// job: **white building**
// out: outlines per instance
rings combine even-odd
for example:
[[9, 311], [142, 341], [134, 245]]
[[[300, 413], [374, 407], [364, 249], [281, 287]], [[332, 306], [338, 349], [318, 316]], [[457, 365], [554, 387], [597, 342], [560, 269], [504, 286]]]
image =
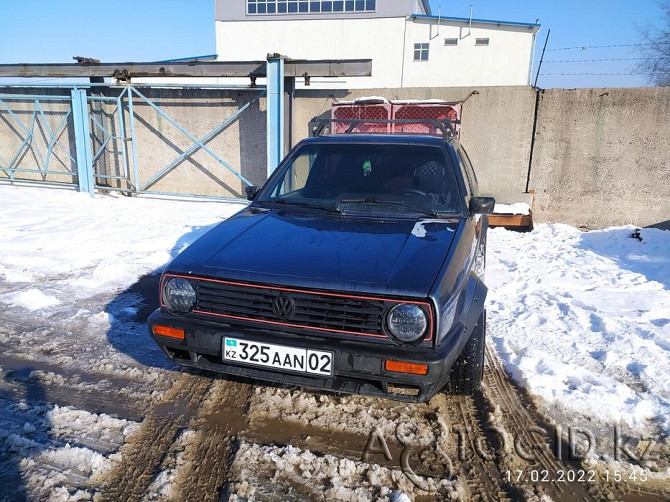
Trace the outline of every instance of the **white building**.
[[492, 20], [459, 18], [432, 15], [428, 0], [215, 0], [216, 49], [219, 61], [239, 61], [264, 60], [268, 53], [279, 53], [293, 59], [372, 59], [372, 77], [360, 77], [345, 79], [311, 79], [312, 87], [337, 88], [438, 87], [459, 86], [526, 85], [530, 82], [538, 24]]

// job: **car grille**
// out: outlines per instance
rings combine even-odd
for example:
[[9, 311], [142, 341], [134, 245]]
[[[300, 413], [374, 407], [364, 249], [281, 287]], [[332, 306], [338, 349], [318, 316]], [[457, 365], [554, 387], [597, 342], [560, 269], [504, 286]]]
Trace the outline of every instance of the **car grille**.
[[[340, 333], [385, 337], [382, 331], [383, 314], [386, 302], [380, 299], [360, 298], [324, 293], [287, 290], [276, 288], [200, 279], [197, 283], [197, 301], [195, 313], [210, 314], [227, 318], [255, 321], [278, 325], [288, 328], [303, 328]], [[294, 312], [288, 317], [278, 317], [273, 310], [273, 301], [280, 295], [292, 299], [294, 303]]]

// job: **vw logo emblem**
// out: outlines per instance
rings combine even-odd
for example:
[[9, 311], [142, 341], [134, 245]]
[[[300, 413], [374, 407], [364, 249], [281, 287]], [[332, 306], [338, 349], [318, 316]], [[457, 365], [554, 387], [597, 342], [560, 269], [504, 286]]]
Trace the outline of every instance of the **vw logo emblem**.
[[290, 319], [295, 313], [296, 308], [295, 301], [290, 297], [281, 295], [274, 298], [272, 302], [272, 309], [273, 313], [277, 318], [284, 319]]

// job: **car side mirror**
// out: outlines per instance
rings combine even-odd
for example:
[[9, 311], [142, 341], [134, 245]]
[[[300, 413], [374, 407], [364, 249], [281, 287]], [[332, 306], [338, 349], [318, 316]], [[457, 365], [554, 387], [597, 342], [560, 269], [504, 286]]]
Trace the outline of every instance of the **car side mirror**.
[[250, 185], [252, 186], [246, 186], [245, 189], [246, 196], [247, 200], [252, 201], [258, 193], [260, 191], [260, 187], [255, 185]]
[[469, 208], [470, 214], [490, 214], [494, 212], [495, 203], [495, 199], [492, 197], [473, 197], [470, 199]]

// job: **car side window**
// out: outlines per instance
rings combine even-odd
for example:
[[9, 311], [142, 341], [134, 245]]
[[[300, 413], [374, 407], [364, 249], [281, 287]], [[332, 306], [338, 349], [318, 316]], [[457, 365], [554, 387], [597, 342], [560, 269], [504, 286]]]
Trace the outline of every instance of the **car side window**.
[[317, 157], [312, 151], [305, 151], [292, 160], [290, 168], [286, 171], [282, 180], [273, 190], [271, 196], [277, 197], [294, 194], [299, 196], [299, 191], [303, 189], [311, 172], [317, 162]]
[[460, 155], [464, 161], [467, 172], [469, 173], [472, 179], [475, 190], [478, 188], [478, 180], [474, 169], [467, 153], [467, 152], [463, 146], [459, 144], [459, 149]]
[[466, 187], [468, 192], [468, 197], [474, 196], [474, 189], [470, 173], [469, 173], [463, 157], [461, 148], [460, 147], [456, 149], [456, 153], [458, 160], [460, 169], [464, 179], [466, 183]]

